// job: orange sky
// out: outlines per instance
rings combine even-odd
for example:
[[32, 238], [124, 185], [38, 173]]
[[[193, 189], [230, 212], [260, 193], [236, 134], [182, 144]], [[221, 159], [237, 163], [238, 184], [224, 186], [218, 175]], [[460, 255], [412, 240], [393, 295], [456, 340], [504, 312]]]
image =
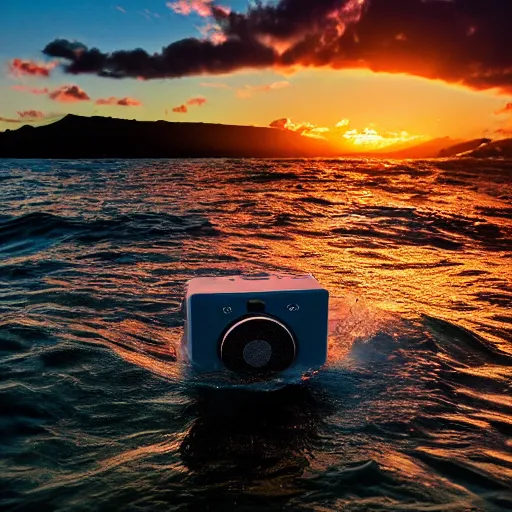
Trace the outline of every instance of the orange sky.
[[[374, 129], [379, 133], [407, 131], [410, 135], [430, 137], [448, 136], [465, 138], [485, 136], [487, 131], [497, 129], [506, 121], [506, 117], [494, 114], [508, 102], [506, 97], [498, 93], [475, 91], [437, 81], [403, 75], [380, 74], [362, 70], [300, 70], [288, 76], [271, 72], [238, 72], [230, 75], [211, 77], [195, 77], [176, 80], [147, 81], [123, 80], [123, 95], [134, 97], [142, 103], [141, 107], [98, 106], [92, 101], [58, 105], [48, 97], [12, 90], [13, 82], [3, 87], [2, 100], [17, 111], [28, 108], [64, 114], [68, 112], [85, 115], [104, 115], [145, 120], [165, 119], [175, 121], [193, 121], [265, 126], [276, 119], [288, 117], [295, 123], [307, 122], [332, 129], [340, 120], [350, 120], [346, 130], [337, 130], [340, 136], [348, 130]], [[119, 82], [88, 76], [80, 77], [81, 86], [91, 98], [115, 96]], [[172, 108], [185, 103], [193, 97], [203, 97], [207, 99], [205, 104], [190, 107], [186, 115], [172, 112]], [[39, 84], [33, 78], [22, 80], [26, 84]], [[6, 123], [0, 123], [0, 129], [14, 128]], [[52, 79], [55, 85], [65, 83], [60, 79]]]
[[[507, 13], [511, 10], [502, 3], [479, 4], [477, 11], [462, 2], [423, 2], [419, 0], [340, 0], [341, 10], [329, 11], [334, 3], [330, 0], [264, 2], [258, 16], [248, 0], [222, 0], [227, 10], [213, 16], [212, 0], [146, 0], [146, 9], [141, 11], [138, 0], [128, 0], [108, 6], [100, 0], [57, 4], [49, 0], [27, 0], [21, 3], [0, 4], [0, 28], [7, 44], [0, 48], [0, 130], [19, 127], [21, 121], [48, 122], [68, 113], [148, 120], [184, 121], [266, 126], [276, 120], [289, 119], [288, 127], [317, 127], [310, 135], [337, 137], [346, 142], [375, 141], [365, 149], [385, 145], [395, 137], [416, 142], [435, 137], [469, 138], [506, 136], [512, 127], [512, 110], [503, 109], [511, 100], [509, 82], [509, 58], [504, 41], [508, 36]], [[124, 79], [105, 78], [101, 68], [66, 72], [65, 66], [96, 46], [107, 56], [118, 50], [143, 49], [147, 58], [136, 58], [123, 68]], [[245, 38], [236, 36], [237, 24], [223, 18], [230, 9], [243, 14], [246, 30], [253, 29], [251, 47], [239, 49], [236, 45]], [[271, 58], [262, 64], [251, 60], [260, 50], [256, 42], [269, 39]], [[289, 48], [299, 41], [311, 41], [296, 51], [290, 61], [280, 60], [284, 53], [271, 53], [277, 48]], [[371, 68], [407, 72], [411, 74], [376, 73], [368, 70], [339, 69], [355, 64]], [[155, 63], [172, 62], [163, 75], [151, 76]], [[61, 53], [66, 44], [82, 48], [73, 58]], [[224, 35], [216, 42], [206, 29], [213, 26]], [[442, 76], [452, 84], [411, 75]], [[300, 67], [306, 65], [319, 66], [326, 51], [328, 68]], [[232, 35], [235, 52], [221, 42]], [[283, 72], [284, 65], [295, 67], [293, 72]], [[231, 70], [223, 75], [215, 75], [220, 68]], [[190, 41], [200, 49], [188, 51]], [[273, 30], [282, 30], [274, 39], [270, 36]], [[455, 84], [466, 83], [480, 92]], [[502, 92], [486, 88], [501, 85]], [[142, 72], [148, 80], [139, 80]], [[260, 25], [261, 17], [269, 19]], [[343, 126], [334, 129], [344, 119]]]

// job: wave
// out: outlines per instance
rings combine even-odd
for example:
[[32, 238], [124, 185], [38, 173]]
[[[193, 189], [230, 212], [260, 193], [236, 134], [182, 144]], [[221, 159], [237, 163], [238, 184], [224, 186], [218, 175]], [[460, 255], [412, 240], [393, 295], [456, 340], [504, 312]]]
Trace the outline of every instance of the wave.
[[34, 212], [19, 216], [4, 216], [0, 218], [0, 252], [8, 256], [34, 253], [61, 242], [82, 244], [99, 243], [106, 241], [123, 242], [130, 244], [146, 240], [174, 240], [187, 237], [218, 237], [222, 232], [207, 219], [196, 214], [173, 215], [165, 213], [135, 213], [106, 218], [95, 218], [87, 219], [66, 217], [43, 212]]
[[[215, 161], [10, 161], [3, 164], [0, 209], [0, 427], [0, 508], [18, 510], [86, 508], [151, 510], [168, 506], [181, 510], [217, 509], [366, 510], [497, 510], [510, 508], [510, 440], [512, 429], [509, 268], [510, 241], [510, 163], [458, 161], [403, 162], [360, 160], [223, 160]], [[185, 283], [190, 277], [275, 272], [312, 273], [331, 291], [328, 362], [321, 371], [292, 380], [247, 384], [223, 375], [200, 376], [178, 356], [184, 322], [182, 306]]]

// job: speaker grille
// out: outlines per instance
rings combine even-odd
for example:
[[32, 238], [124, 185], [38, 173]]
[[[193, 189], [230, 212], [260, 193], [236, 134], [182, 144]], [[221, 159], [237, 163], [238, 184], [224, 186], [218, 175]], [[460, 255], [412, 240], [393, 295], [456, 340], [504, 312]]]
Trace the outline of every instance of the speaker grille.
[[220, 345], [220, 357], [227, 368], [238, 373], [270, 373], [283, 371], [292, 365], [295, 358], [296, 348], [294, 337], [288, 328], [278, 320], [268, 316], [257, 315], [240, 319], [230, 326], [222, 338]]

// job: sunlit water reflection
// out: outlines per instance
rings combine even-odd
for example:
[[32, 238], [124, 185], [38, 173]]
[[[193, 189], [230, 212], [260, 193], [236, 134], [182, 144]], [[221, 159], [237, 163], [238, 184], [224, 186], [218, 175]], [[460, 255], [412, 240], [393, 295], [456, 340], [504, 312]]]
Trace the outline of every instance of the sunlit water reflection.
[[[512, 508], [512, 265], [512, 162], [444, 161], [408, 162], [298, 160], [96, 161], [4, 161], [0, 162], [0, 403], [0, 508], [16, 510], [283, 510], [504, 510]], [[245, 389], [221, 377], [202, 379], [177, 357], [183, 330], [181, 306], [185, 283], [190, 277], [273, 271], [311, 273], [331, 292], [329, 362], [323, 370], [293, 387], [278, 381]]]

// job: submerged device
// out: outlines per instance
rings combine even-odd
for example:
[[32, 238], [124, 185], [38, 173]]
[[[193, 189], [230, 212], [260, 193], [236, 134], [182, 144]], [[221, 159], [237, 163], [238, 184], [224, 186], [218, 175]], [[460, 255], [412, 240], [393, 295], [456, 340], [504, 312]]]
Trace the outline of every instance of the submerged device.
[[313, 276], [268, 275], [263, 277], [244, 276], [195, 278], [188, 282], [185, 303], [186, 320], [184, 338], [185, 353], [193, 367], [202, 372], [228, 371], [249, 375], [268, 375], [317, 369], [325, 364], [327, 355], [329, 294]]

